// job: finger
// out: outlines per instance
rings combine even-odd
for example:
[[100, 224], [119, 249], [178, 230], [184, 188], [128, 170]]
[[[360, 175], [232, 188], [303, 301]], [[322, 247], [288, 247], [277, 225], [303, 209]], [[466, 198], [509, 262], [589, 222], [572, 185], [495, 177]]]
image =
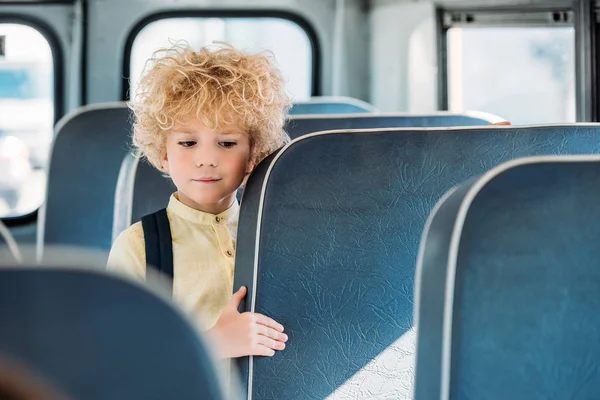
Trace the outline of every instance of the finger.
[[237, 292], [233, 294], [229, 302], [228, 306], [238, 309], [241, 302], [245, 296], [247, 291], [246, 287], [241, 287]]
[[272, 339], [276, 341], [285, 342], [288, 340], [288, 336], [284, 333], [278, 331], [272, 328], [261, 325], [259, 325], [259, 334], [265, 337]]
[[256, 313], [255, 315], [256, 321], [256, 323], [269, 327], [276, 330], [280, 332], [284, 332], [284, 327], [280, 324], [278, 323], [274, 320], [264, 315]]
[[257, 343], [266, 347], [270, 349], [281, 351], [281, 350], [285, 349], [285, 343], [278, 341], [262, 335], [260, 335], [259, 334]]
[[255, 356], [264, 356], [271, 357], [275, 355], [275, 350], [272, 349], [266, 346], [261, 344], [257, 344], [252, 350], [250, 355]]

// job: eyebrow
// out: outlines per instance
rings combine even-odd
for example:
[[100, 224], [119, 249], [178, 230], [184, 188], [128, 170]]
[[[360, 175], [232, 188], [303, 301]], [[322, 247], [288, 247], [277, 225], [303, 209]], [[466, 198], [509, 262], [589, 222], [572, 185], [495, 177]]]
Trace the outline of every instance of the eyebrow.
[[174, 129], [170, 132], [178, 134], [183, 134], [192, 135], [195, 133], [186, 130], [182, 130]]
[[220, 131], [219, 133], [220, 135], [233, 136], [243, 136], [244, 134], [245, 133], [235, 131], [233, 132]]
[[[230, 136], [241, 137], [245, 135], [245, 133], [244, 132], [234, 131], [233, 132], [229, 131], [219, 131], [218, 130], [217, 135]], [[195, 135], [199, 134], [199, 132], [195, 132], [183, 129], [181, 130], [177, 129], [173, 129], [171, 132], [175, 134], [190, 135]]]

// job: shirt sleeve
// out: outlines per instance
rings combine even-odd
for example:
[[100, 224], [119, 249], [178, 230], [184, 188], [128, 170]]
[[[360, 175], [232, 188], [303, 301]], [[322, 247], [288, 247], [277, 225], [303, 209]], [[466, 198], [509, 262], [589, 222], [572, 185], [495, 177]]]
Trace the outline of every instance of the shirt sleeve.
[[145, 242], [144, 241], [143, 230], [140, 223], [138, 222], [119, 234], [111, 248], [107, 264], [107, 269], [113, 271], [127, 275], [145, 281], [146, 269]]

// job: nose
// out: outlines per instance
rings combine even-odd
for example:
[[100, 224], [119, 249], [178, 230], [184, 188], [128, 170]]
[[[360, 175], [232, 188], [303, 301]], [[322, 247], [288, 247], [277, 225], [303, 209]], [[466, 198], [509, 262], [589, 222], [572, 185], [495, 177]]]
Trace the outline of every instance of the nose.
[[196, 146], [195, 159], [195, 163], [197, 167], [206, 166], [216, 167], [218, 164], [218, 155], [216, 149], [208, 143], [200, 143]]

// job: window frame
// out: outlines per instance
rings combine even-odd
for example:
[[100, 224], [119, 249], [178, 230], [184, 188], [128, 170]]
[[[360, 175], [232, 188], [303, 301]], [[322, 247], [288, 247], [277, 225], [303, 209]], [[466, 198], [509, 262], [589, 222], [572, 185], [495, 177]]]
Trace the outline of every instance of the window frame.
[[[6, 13], [0, 12], [0, 24], [18, 24], [30, 27], [39, 32], [46, 40], [49, 44], [52, 56], [53, 74], [54, 116], [53, 127], [64, 114], [65, 99], [64, 94], [64, 53], [58, 36], [54, 30], [46, 23], [42, 20], [28, 15], [13, 13]], [[4, 217], [0, 217], [0, 220], [9, 228], [36, 223], [38, 219], [39, 207], [29, 213], [17, 216]]]
[[311, 66], [312, 70], [310, 92], [312, 96], [320, 96], [322, 92], [321, 65], [321, 50], [320, 45], [316, 31], [311, 23], [301, 15], [287, 11], [273, 10], [212, 10], [173, 10], [154, 13], [147, 16], [138, 21], [129, 32], [125, 43], [122, 68], [121, 100], [125, 101], [129, 100], [131, 56], [133, 44], [140, 31], [150, 24], [164, 19], [179, 18], [227, 18], [231, 19], [270, 18], [286, 20], [300, 27], [308, 37], [312, 54]]

